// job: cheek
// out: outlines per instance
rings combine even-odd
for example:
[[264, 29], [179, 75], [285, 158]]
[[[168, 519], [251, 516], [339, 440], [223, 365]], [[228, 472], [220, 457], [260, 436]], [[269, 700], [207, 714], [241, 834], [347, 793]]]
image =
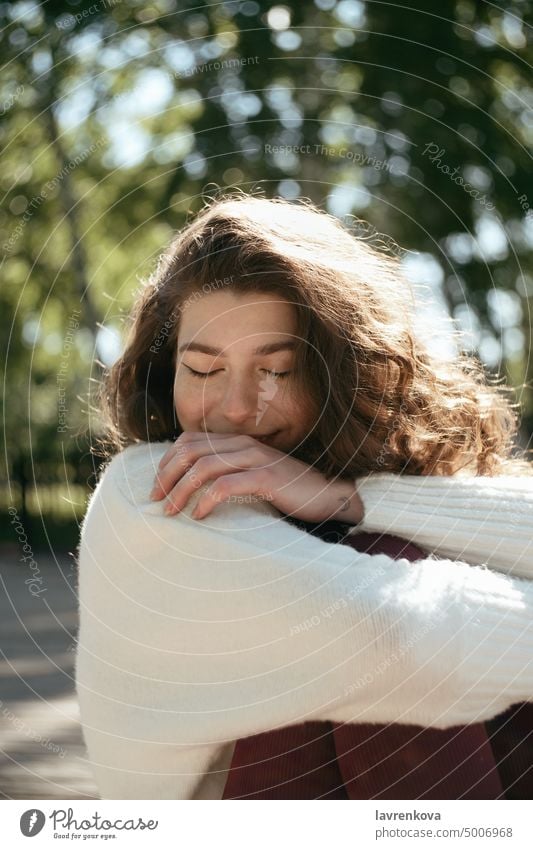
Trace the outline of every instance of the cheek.
[[175, 411], [181, 426], [185, 429], [192, 429], [193, 425], [198, 424], [209, 408], [210, 404], [210, 395], [209, 390], [200, 380], [197, 386], [192, 379], [178, 376], [175, 380], [173, 394]]
[[279, 411], [286, 419], [292, 423], [294, 430], [299, 433], [307, 432], [315, 419], [315, 415], [309, 397], [300, 390], [291, 387], [279, 393], [278, 398], [275, 398], [272, 403], [277, 406]]
[[182, 429], [187, 430], [195, 429], [195, 424], [196, 392], [187, 386], [185, 381], [178, 376], [175, 380], [173, 392], [174, 404], [175, 412]]
[[320, 415], [320, 411], [306, 390], [299, 389], [291, 394], [291, 407], [294, 413], [298, 431], [302, 433], [308, 432], [316, 423]]

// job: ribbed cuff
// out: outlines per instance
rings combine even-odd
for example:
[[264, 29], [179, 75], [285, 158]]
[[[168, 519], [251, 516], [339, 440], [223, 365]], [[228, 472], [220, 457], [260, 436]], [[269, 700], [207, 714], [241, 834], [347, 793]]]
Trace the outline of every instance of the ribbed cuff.
[[456, 558], [475, 564], [484, 564], [520, 577], [533, 578], [533, 480], [528, 489], [520, 490], [524, 482], [517, 479], [478, 477], [406, 476], [384, 473], [373, 473], [357, 480], [357, 490], [363, 503], [364, 513], [363, 519], [350, 533], [362, 531], [382, 532], [405, 537], [417, 543], [430, 552], [436, 550], [440, 556]]

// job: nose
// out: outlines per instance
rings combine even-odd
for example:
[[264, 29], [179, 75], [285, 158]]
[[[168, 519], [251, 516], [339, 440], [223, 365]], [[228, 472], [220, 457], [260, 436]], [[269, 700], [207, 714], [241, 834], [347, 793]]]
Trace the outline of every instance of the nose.
[[258, 407], [258, 387], [254, 382], [241, 377], [229, 381], [221, 405], [221, 411], [224, 417], [230, 422], [235, 425], [241, 425], [245, 422], [254, 422]]

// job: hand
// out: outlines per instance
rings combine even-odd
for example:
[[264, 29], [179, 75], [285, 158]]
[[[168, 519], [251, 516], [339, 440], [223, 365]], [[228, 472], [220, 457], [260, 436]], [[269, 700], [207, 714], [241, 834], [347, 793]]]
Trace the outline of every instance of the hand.
[[363, 517], [363, 506], [353, 482], [343, 480], [329, 481], [315, 468], [249, 436], [187, 431], [181, 434], [174, 444], [164, 455], [159, 464], [155, 485], [150, 497], [155, 501], [167, 497], [166, 514], [171, 515], [181, 511], [195, 491], [209, 481], [214, 481], [199, 500], [192, 514], [193, 518], [201, 519], [208, 515], [217, 504], [237, 496], [254, 496], [259, 500], [268, 500], [281, 512], [309, 522], [317, 522], [333, 519], [356, 525]]

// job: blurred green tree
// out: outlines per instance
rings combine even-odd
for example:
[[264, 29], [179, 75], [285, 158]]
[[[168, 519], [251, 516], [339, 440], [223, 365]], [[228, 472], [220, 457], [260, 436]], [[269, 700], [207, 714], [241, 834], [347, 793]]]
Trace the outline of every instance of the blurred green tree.
[[3, 208], [0, 214], [0, 243], [3, 247], [0, 334], [4, 355], [4, 429], [9, 463], [33, 456], [61, 465], [87, 451], [86, 429], [98, 426], [86, 400], [91, 384], [117, 352], [124, 313], [162, 247], [211, 192], [227, 187], [311, 199], [342, 218], [374, 240], [386, 233], [405, 249], [418, 252], [409, 266], [416, 280], [427, 282], [431, 299], [442, 300], [465, 335], [464, 346], [522, 390], [516, 394], [524, 410], [523, 443], [533, 430], [531, 338], [533, 212], [533, 172], [530, 166], [533, 119], [531, 3], [523, 0], [501, 3], [443, 0], [435, 11], [420, 0], [399, 5], [361, 0], [268, 3], [234, 0], [210, 5], [192, 2], [184, 10], [176, 0], [110, 0], [40, 3], [23, 0], [0, 4], [3, 73], [0, 94]]

